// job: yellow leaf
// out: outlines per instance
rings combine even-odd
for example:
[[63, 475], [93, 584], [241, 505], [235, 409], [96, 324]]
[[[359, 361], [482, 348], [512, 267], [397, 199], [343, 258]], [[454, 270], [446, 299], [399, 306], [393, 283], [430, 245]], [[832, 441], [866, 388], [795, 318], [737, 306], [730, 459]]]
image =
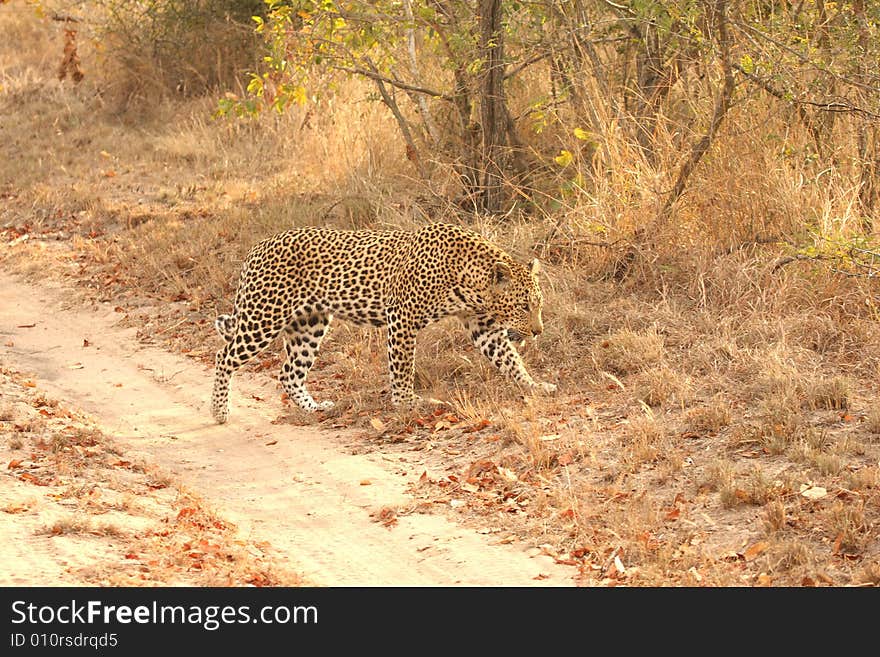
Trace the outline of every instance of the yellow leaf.
[[580, 140], [586, 141], [591, 138], [591, 134], [583, 129], [578, 127], [574, 129], [573, 133], [576, 138]]
[[307, 101], [307, 96], [306, 91], [304, 87], [300, 86], [300, 87], [295, 88], [292, 94], [292, 98], [294, 102], [301, 106], [305, 105]]
[[559, 155], [554, 158], [554, 161], [561, 166], [564, 167], [568, 166], [573, 160], [573, 156], [571, 152], [567, 150], [562, 150]]

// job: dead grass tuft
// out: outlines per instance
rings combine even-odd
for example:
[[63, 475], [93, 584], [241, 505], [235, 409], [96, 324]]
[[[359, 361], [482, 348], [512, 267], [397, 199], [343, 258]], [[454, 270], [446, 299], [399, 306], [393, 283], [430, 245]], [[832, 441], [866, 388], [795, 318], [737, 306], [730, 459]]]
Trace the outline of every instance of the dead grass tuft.
[[838, 376], [823, 377], [809, 384], [805, 396], [805, 403], [812, 409], [844, 410], [848, 408], [852, 387], [851, 381], [848, 377]]
[[728, 426], [731, 421], [731, 406], [722, 395], [716, 395], [709, 403], [703, 406], [699, 406], [689, 409], [685, 415], [685, 420], [690, 430], [696, 432], [717, 432], [724, 427]]
[[868, 525], [866, 521], [864, 500], [859, 500], [853, 503], [836, 502], [829, 512], [831, 528], [834, 534], [833, 539], [837, 548], [845, 553], [860, 554], [871, 539], [868, 530]]
[[683, 408], [691, 400], [693, 387], [689, 378], [670, 366], [664, 364], [648, 368], [636, 375], [636, 380], [633, 386], [633, 390], [637, 397], [652, 407], [678, 406]]
[[72, 516], [64, 518], [58, 519], [50, 525], [41, 529], [38, 533], [54, 536], [77, 534], [88, 534], [98, 536], [120, 537], [125, 536], [125, 532], [115, 525], [108, 522], [96, 522], [89, 518]]
[[873, 404], [868, 411], [865, 418], [865, 423], [864, 425], [867, 430], [873, 434], [880, 434], [880, 405], [876, 404]]
[[608, 371], [616, 375], [625, 375], [637, 372], [657, 364], [663, 359], [664, 351], [664, 343], [663, 338], [654, 328], [641, 332], [637, 332], [627, 329], [616, 331], [595, 342], [591, 353], [597, 368]]
[[623, 460], [629, 467], [630, 471], [637, 472], [643, 464], [655, 461], [670, 448], [665, 430], [652, 415], [644, 414], [630, 421], [624, 436], [626, 447]]
[[775, 499], [769, 501], [765, 506], [764, 512], [763, 525], [765, 532], [770, 535], [783, 531], [786, 527], [787, 520], [787, 516], [785, 504], [780, 499]]

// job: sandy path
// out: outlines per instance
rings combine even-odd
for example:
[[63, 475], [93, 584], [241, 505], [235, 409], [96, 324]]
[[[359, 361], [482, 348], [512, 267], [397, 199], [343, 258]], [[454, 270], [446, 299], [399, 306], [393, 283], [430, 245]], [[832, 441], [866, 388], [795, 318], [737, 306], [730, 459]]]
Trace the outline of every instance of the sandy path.
[[265, 540], [290, 557], [291, 565], [312, 581], [333, 586], [386, 585], [460, 585], [493, 586], [571, 585], [574, 569], [560, 566], [544, 555], [530, 556], [521, 546], [493, 544], [498, 538], [458, 526], [440, 515], [404, 514], [391, 529], [371, 520], [370, 513], [383, 507], [407, 505], [406, 486], [423, 471], [410, 462], [404, 466], [383, 454], [353, 455], [344, 451], [345, 435], [270, 422], [280, 409], [274, 387], [242, 372], [233, 381], [230, 422], [220, 427], [211, 420], [208, 405], [213, 372], [190, 360], [152, 347], [139, 346], [132, 329], [117, 328], [119, 316], [107, 305], [85, 308], [73, 306], [60, 287], [33, 287], [5, 273], [0, 273], [0, 358], [7, 366], [34, 373], [39, 388], [94, 415], [101, 429], [116, 436], [129, 453], [136, 454], [174, 474], [183, 484], [201, 495], [252, 539]]

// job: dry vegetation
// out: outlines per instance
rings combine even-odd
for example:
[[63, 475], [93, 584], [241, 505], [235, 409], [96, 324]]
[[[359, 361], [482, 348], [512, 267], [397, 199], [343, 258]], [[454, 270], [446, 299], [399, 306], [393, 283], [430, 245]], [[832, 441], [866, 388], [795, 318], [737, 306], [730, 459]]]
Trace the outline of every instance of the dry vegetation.
[[[339, 324], [326, 341], [311, 379], [313, 395], [339, 404], [332, 414], [307, 417], [292, 409], [285, 421], [363, 426], [358, 447], [415, 455], [427, 465], [412, 507], [395, 512], [446, 512], [478, 528], [500, 528], [577, 567], [585, 584], [676, 585], [863, 585], [880, 583], [880, 404], [877, 387], [880, 341], [874, 280], [835, 275], [820, 261], [796, 262], [774, 270], [781, 240], [808, 220], [830, 235], [846, 231], [853, 193], [833, 170], [822, 178], [761, 148], [759, 136], [772, 111], [754, 98], [733, 118], [737, 129], [719, 139], [721, 157], [704, 160], [673, 220], [655, 224], [657, 179], [618, 142], [608, 144], [618, 166], [591, 195], [566, 200], [567, 207], [548, 217], [468, 218], [472, 226], [522, 257], [535, 253], [545, 262], [546, 333], [523, 353], [533, 373], [560, 384], [557, 397], [524, 400], [480, 359], [454, 324], [445, 321], [426, 330], [417, 349], [417, 388], [446, 404], [409, 413], [393, 411], [388, 403], [382, 334]], [[84, 80], [78, 85], [54, 77], [63, 50], [59, 25], [40, 20], [21, 2], [0, 5], [0, 111], [6, 118], [0, 125], [0, 230], [4, 267], [62, 277], [115, 304], [143, 328], [142, 336], [209, 363], [218, 344], [209, 327], [215, 313], [229, 310], [238, 263], [255, 240], [292, 225], [325, 224], [347, 227], [413, 226], [431, 219], [466, 221], [436, 199], [450, 178], [441, 168], [430, 184], [415, 179], [389, 115], [354, 88], [342, 91], [331, 113], [295, 111], [246, 122], [212, 121], [216, 95], [139, 102], [136, 114], [101, 91], [123, 82], [98, 75], [95, 55], [82, 45]], [[631, 235], [634, 226], [649, 229], [622, 281], [611, 277], [626, 250], [593, 245]], [[45, 531], [107, 535], [112, 526], [61, 521]], [[273, 347], [245, 369], [275, 375], [278, 361]], [[28, 449], [33, 428], [4, 434], [10, 449]], [[167, 312], [145, 316], [137, 308], [167, 301]], [[138, 550], [157, 539], [142, 535]]]

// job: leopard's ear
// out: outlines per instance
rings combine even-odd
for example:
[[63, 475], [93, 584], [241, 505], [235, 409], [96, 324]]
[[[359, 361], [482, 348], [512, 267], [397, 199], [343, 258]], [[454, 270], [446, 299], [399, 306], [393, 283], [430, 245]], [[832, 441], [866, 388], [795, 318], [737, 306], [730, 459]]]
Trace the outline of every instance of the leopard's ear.
[[491, 282], [493, 286], [499, 287], [503, 287], [512, 279], [512, 271], [509, 265], [501, 261], [496, 261], [493, 267]]
[[535, 258], [530, 261], [530, 271], [533, 276], [535, 276], [540, 272], [541, 268], [539, 260]]

